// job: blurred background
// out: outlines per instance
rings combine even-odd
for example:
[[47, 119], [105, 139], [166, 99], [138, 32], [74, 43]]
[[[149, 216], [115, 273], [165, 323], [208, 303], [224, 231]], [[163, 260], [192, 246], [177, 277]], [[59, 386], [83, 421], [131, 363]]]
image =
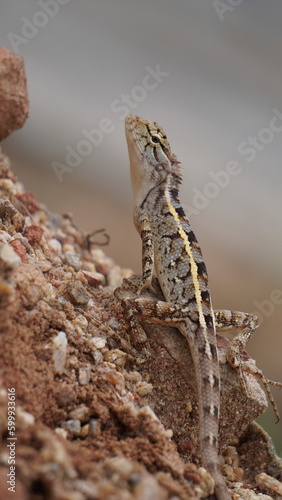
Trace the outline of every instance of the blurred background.
[[[164, 127], [174, 151], [184, 165], [184, 176], [181, 197], [203, 250], [209, 273], [214, 307], [260, 313], [261, 325], [248, 345], [249, 352], [267, 377], [282, 382], [281, 356], [282, 352], [282, 230], [281, 226], [282, 146], [282, 0], [174, 0], [37, 0], [11, 0], [0, 5], [0, 44], [23, 56], [25, 60], [30, 103], [30, 117], [23, 128], [2, 143], [2, 150], [11, 157], [14, 169], [28, 191], [32, 192], [54, 212], [73, 212], [77, 225], [90, 232], [104, 227], [112, 240], [105, 250], [120, 265], [140, 273], [140, 241], [132, 222], [132, 200], [127, 151], [124, 133], [124, 115], [130, 112], [157, 121]], [[270, 408], [259, 421], [273, 438], [278, 452], [282, 455], [282, 423], [276, 424]], [[282, 394], [276, 389], [272, 390], [282, 415]]]

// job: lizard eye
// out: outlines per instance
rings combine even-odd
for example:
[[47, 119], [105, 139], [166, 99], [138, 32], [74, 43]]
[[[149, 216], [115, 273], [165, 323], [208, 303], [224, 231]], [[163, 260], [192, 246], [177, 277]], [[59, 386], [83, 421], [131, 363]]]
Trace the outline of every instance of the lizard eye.
[[164, 168], [162, 164], [161, 163], [157, 165], [156, 164], [155, 170], [158, 172], [162, 172], [160, 171], [164, 170]]
[[160, 142], [160, 137], [157, 135], [152, 135], [151, 138], [151, 142], [154, 144], [159, 144]]

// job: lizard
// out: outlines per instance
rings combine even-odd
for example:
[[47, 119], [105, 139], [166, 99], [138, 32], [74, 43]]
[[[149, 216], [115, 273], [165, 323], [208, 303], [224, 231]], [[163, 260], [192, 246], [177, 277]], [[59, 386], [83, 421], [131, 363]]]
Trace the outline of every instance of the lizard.
[[[122, 299], [130, 314], [132, 328], [136, 328], [136, 324], [133, 320], [134, 315], [141, 318], [162, 324], [176, 327], [187, 340], [193, 360], [197, 383], [200, 428], [199, 432], [202, 463], [214, 479], [217, 500], [232, 500], [220, 470], [218, 447], [218, 434], [220, 407], [220, 377], [216, 337], [216, 331], [234, 328], [241, 330], [240, 334], [234, 339], [229, 351], [229, 363], [239, 371], [242, 380], [240, 354], [258, 324], [258, 318], [253, 314], [222, 310], [213, 310], [206, 267], [199, 244], [179, 199], [179, 189], [182, 179], [182, 168], [179, 160], [172, 152], [165, 132], [158, 123], [143, 119], [135, 115], [128, 115], [125, 119], [125, 127], [130, 163], [130, 169], [134, 203], [134, 224], [141, 237], [142, 243], [142, 276], [138, 283], [134, 298], [118, 291], [114, 293], [118, 299]], [[143, 290], [148, 289], [155, 293], [153, 282], [154, 270], [165, 300], [152, 300], [141, 295]], [[258, 375], [267, 389], [270, 382], [262, 376]], [[279, 414], [271, 398], [275, 413]]]

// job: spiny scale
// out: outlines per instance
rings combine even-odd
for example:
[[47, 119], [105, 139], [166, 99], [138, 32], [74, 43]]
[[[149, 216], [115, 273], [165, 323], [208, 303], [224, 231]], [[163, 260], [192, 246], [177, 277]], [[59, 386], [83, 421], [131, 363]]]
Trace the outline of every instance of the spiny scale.
[[219, 469], [218, 446], [218, 426], [220, 402], [220, 380], [215, 331], [214, 314], [212, 309], [206, 268], [199, 245], [179, 200], [178, 188], [182, 178], [179, 162], [172, 152], [164, 131], [158, 124], [130, 114], [126, 119], [126, 134], [130, 159], [131, 177], [134, 196], [134, 222], [142, 238], [143, 252], [143, 273], [142, 288], [150, 287], [154, 267], [164, 296], [169, 308], [173, 304], [181, 307], [182, 316], [176, 325], [188, 341], [195, 367], [199, 403], [201, 452], [203, 464], [215, 479], [215, 490], [218, 500], [231, 500]]

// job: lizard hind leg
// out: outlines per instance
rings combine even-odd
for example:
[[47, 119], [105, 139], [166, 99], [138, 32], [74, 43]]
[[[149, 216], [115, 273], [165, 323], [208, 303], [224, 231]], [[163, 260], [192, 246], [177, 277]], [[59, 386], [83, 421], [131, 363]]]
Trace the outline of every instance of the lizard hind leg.
[[282, 383], [273, 381], [265, 377], [262, 371], [258, 368], [245, 351], [248, 342], [252, 336], [255, 330], [259, 325], [259, 321], [257, 316], [252, 314], [237, 311], [221, 310], [214, 310], [217, 332], [235, 329], [240, 331], [231, 342], [229, 348], [228, 347], [227, 359], [230, 365], [238, 371], [244, 392], [247, 393], [247, 388], [244, 373], [249, 373], [258, 378], [263, 385], [274, 412], [277, 423], [280, 418], [277, 406], [271, 393], [270, 389], [270, 385], [282, 388]]

